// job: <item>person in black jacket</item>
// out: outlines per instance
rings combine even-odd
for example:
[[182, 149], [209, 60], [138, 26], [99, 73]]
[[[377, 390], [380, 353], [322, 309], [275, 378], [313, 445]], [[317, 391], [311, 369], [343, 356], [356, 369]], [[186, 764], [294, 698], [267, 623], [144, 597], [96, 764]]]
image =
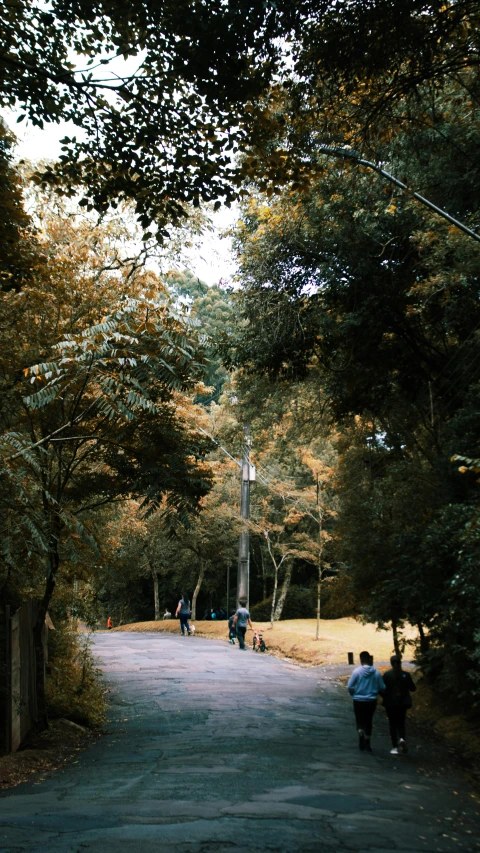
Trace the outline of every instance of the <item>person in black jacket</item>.
[[405, 728], [407, 711], [412, 705], [410, 693], [415, 692], [416, 687], [409, 673], [402, 670], [401, 660], [400, 656], [395, 655], [390, 658], [392, 668], [383, 674], [383, 678], [385, 685], [383, 700], [389, 723], [392, 745], [391, 754], [407, 753], [406, 734]]

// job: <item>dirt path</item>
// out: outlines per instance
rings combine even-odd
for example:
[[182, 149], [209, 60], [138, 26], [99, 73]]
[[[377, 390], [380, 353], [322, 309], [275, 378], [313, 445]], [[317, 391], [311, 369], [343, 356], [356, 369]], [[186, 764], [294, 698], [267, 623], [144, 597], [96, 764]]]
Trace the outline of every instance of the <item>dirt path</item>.
[[480, 850], [480, 821], [477, 804], [460, 774], [444, 776], [442, 752], [418, 742], [407, 757], [390, 757], [385, 721], [381, 712], [376, 715], [373, 755], [358, 752], [350, 701], [336, 679], [341, 669], [303, 668], [214, 641], [161, 634], [99, 634], [95, 640], [96, 650], [113, 693], [110, 732], [79, 757], [77, 762], [43, 782], [22, 785], [0, 796], [0, 850], [12, 853], [106, 853], [161, 853], [171, 847], [177, 853], [234, 853], [241, 850], [304, 853], [351, 851], [444, 853]]

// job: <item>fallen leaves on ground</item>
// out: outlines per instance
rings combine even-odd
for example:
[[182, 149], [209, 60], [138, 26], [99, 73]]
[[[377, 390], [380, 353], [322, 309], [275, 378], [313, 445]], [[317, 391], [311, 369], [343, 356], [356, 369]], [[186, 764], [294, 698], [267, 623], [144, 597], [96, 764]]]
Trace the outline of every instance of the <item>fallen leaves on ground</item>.
[[59, 719], [51, 722], [49, 729], [42, 733], [30, 735], [19, 751], [0, 757], [0, 789], [8, 789], [27, 781], [39, 781], [48, 773], [61, 767], [74, 758], [79, 752], [87, 747], [99, 735], [66, 719]]

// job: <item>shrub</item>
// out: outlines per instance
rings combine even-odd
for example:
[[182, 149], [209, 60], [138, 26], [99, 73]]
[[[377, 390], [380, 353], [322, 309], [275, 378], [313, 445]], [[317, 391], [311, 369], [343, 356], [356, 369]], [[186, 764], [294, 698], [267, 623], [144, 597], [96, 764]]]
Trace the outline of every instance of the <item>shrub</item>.
[[99, 727], [105, 722], [107, 705], [99, 671], [95, 666], [88, 635], [81, 635], [71, 629], [69, 624], [57, 623], [55, 631], [49, 634], [49, 661], [47, 669], [46, 692], [48, 713], [53, 717], [64, 717], [92, 728]]
[[[313, 589], [304, 588], [292, 585], [289, 590], [287, 595], [282, 614], [282, 620], [287, 619], [312, 618], [316, 615], [316, 595]], [[253, 606], [250, 611], [252, 618], [258, 621], [269, 621], [271, 612], [272, 596]]]
[[[352, 615], [353, 609], [345, 584], [336, 578], [325, 580], [322, 587], [322, 600], [321, 617], [325, 619], [335, 619]], [[288, 592], [282, 614], [281, 620], [308, 618], [316, 618], [317, 594], [316, 588], [304, 588], [292, 584]], [[271, 613], [272, 595], [266, 599], [256, 604], [250, 609], [252, 620], [261, 621], [269, 621]]]

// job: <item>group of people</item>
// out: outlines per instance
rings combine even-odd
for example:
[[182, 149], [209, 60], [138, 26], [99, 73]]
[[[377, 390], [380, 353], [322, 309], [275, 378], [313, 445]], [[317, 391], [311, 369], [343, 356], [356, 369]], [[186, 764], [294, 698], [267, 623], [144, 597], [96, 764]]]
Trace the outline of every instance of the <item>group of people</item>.
[[348, 690], [353, 699], [353, 706], [359, 740], [360, 751], [372, 752], [371, 741], [373, 718], [377, 705], [378, 696], [381, 695], [388, 719], [392, 745], [391, 754], [407, 753], [406, 732], [406, 714], [412, 703], [410, 694], [417, 689], [410, 674], [402, 669], [401, 657], [395, 655], [390, 658], [391, 669], [382, 675], [373, 665], [372, 657], [369, 652], [364, 651], [360, 653], [360, 666], [354, 670], [348, 682]]
[[[388, 720], [392, 745], [391, 754], [407, 754], [406, 731], [406, 714], [412, 704], [411, 693], [417, 690], [410, 673], [403, 670], [401, 658], [395, 655], [390, 658], [391, 669], [382, 675], [374, 666], [372, 657], [368, 651], [361, 651], [360, 656], [360, 664], [352, 673], [348, 682], [348, 690], [353, 699], [353, 707], [359, 741], [360, 751], [372, 752], [371, 742], [373, 719], [377, 705], [378, 695], [382, 697]], [[228, 622], [229, 641], [233, 643], [238, 639], [239, 650], [246, 650], [245, 639], [247, 627], [254, 629], [245, 598], [239, 600], [239, 608], [231, 613]], [[191, 614], [190, 600], [186, 594], [182, 594], [177, 607], [175, 615], [180, 621], [181, 635], [189, 635], [193, 632], [189, 622]]]
[[214, 620], [212, 621], [221, 620], [227, 620], [227, 612], [223, 608], [219, 607], [220, 608], [211, 608], [210, 610], [206, 609], [204, 613], [203, 620], [205, 621]]
[[[238, 609], [232, 613], [228, 621], [229, 640], [234, 643], [238, 638], [239, 648], [245, 650], [245, 636], [248, 625], [253, 629], [250, 613], [246, 608], [246, 599], [240, 599]], [[182, 593], [174, 617], [179, 618], [181, 635], [185, 636], [193, 634], [193, 626], [190, 626], [189, 621], [191, 614], [191, 605], [187, 594]], [[216, 615], [215, 618], [226, 618], [226, 614], [221, 617]]]
[[229, 636], [229, 640], [233, 645], [238, 638], [238, 641], [240, 650], [245, 650], [245, 638], [247, 627], [253, 628], [253, 626], [249, 612], [246, 607], [247, 601], [244, 599], [240, 599], [238, 611], [232, 611], [228, 621]]

